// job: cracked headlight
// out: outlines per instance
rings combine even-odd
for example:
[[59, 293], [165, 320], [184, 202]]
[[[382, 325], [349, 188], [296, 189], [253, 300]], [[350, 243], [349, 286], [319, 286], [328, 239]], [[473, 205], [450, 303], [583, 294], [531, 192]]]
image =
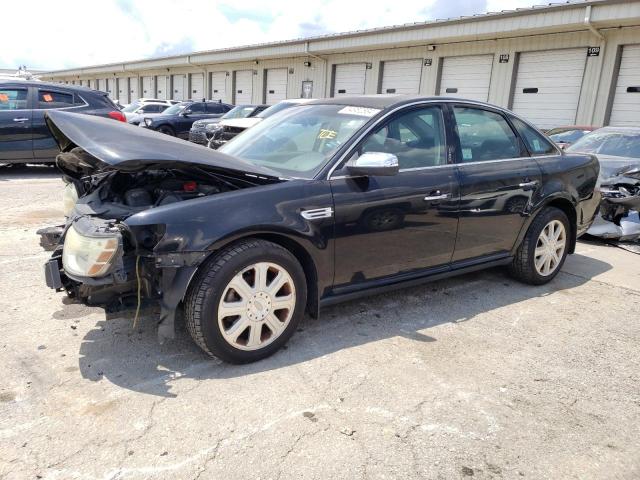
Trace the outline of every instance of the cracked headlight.
[[153, 122], [154, 121], [150, 118], [144, 118], [144, 120], [143, 121], [146, 126], [151, 126]]
[[222, 125], [215, 123], [211, 124], [207, 124], [205, 128], [209, 131], [214, 131], [220, 129], [224, 128], [223, 127]]
[[118, 252], [119, 244], [119, 240], [118, 236], [100, 236], [92, 237], [81, 235], [73, 225], [67, 231], [64, 242], [62, 262], [65, 270], [71, 274], [87, 277], [98, 277], [106, 274], [112, 265], [112, 261]]
[[78, 199], [78, 193], [76, 188], [73, 183], [70, 182], [65, 185], [63, 192], [62, 198], [63, 202], [63, 212], [65, 217], [68, 217], [71, 213]]

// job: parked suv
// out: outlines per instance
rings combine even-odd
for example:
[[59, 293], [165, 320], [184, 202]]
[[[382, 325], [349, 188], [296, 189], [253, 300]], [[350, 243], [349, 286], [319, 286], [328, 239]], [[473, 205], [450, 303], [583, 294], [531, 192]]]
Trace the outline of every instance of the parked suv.
[[37, 81], [12, 80], [10, 81], [0, 81], [0, 163], [38, 163], [53, 162], [60, 149], [46, 126], [44, 117], [45, 113], [55, 109], [113, 118], [124, 122], [125, 117], [109, 98], [107, 93], [90, 89], [86, 87], [48, 83]]
[[217, 102], [211, 102], [203, 101], [199, 102], [189, 101], [185, 101], [172, 106], [167, 109], [159, 115], [145, 116], [140, 123], [140, 127], [158, 131], [165, 134], [187, 139], [189, 135], [189, 131], [194, 121], [206, 118], [219, 118], [234, 107], [233, 105]]
[[215, 126], [222, 121], [231, 119], [252, 118], [254, 117], [270, 106], [267, 105], [241, 105], [236, 106], [221, 117], [198, 120], [193, 123], [189, 135], [189, 141], [207, 146], [211, 139], [212, 133], [216, 128]]

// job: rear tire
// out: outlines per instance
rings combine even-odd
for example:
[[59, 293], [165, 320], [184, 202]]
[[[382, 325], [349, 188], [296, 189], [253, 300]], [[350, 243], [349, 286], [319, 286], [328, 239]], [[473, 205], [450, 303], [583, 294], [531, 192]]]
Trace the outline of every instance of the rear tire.
[[570, 234], [571, 230], [568, 218], [564, 212], [554, 207], [547, 207], [539, 213], [530, 226], [521, 244], [518, 248], [513, 261], [509, 268], [509, 272], [513, 277], [522, 282], [534, 285], [541, 285], [549, 282], [558, 274], [564, 263], [568, 251]]
[[289, 251], [274, 243], [258, 239], [247, 239], [226, 247], [208, 263], [202, 266], [185, 299], [185, 317], [187, 328], [197, 345], [208, 354], [230, 363], [249, 363], [268, 357], [281, 348], [293, 334], [304, 314], [307, 292], [306, 279], [302, 268], [296, 259]]

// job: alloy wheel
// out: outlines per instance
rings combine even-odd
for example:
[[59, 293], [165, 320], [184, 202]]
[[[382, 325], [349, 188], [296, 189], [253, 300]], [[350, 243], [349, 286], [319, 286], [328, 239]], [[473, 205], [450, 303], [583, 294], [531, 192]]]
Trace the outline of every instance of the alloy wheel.
[[295, 285], [291, 276], [284, 268], [276, 264], [267, 262], [258, 262], [246, 268], [234, 276], [225, 288], [218, 306], [218, 324], [224, 340], [235, 348], [243, 350], [257, 350], [269, 345], [283, 333], [292, 318], [296, 303]]
[[563, 257], [566, 246], [566, 230], [564, 224], [558, 220], [551, 220], [542, 230], [538, 238], [535, 250], [534, 258], [534, 262], [536, 270], [541, 276], [548, 276], [554, 273], [558, 267]]

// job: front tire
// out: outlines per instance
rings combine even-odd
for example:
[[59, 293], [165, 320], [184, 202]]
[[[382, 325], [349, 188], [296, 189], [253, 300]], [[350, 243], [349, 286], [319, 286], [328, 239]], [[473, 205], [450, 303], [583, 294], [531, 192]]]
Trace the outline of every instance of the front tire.
[[164, 125], [158, 128], [158, 132], [171, 136], [176, 136], [176, 134], [174, 130], [171, 127]]
[[229, 363], [249, 363], [268, 357], [281, 348], [294, 333], [304, 313], [306, 303], [307, 289], [304, 272], [298, 261], [289, 251], [274, 243], [258, 239], [251, 239], [241, 241], [226, 248], [204, 266], [194, 281], [185, 300], [185, 314], [187, 327], [194, 341], [207, 353]]
[[510, 274], [515, 278], [525, 283], [536, 285], [542, 285], [552, 280], [560, 271], [564, 263], [568, 251], [570, 227], [569, 220], [564, 212], [554, 207], [547, 207], [534, 219], [517, 251], [514, 259], [509, 268]]

